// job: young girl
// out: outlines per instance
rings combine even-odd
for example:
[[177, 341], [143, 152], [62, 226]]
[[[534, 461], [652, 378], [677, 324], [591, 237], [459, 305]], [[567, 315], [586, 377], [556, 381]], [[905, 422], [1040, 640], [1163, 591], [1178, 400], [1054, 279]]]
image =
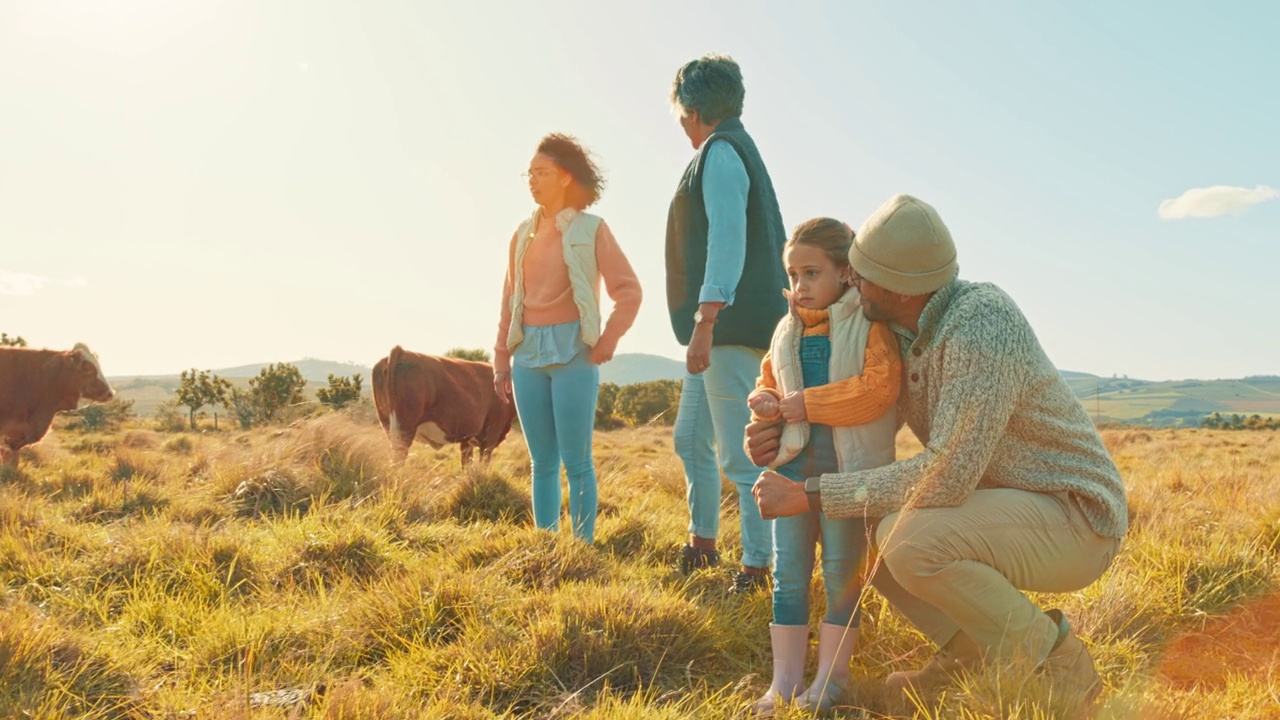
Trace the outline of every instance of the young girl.
[[[618, 342], [637, 316], [642, 294], [638, 279], [607, 225], [597, 216], [582, 212], [598, 200], [604, 182], [586, 150], [573, 137], [551, 133], [542, 139], [526, 173], [531, 194], [538, 208], [520, 225], [511, 241], [494, 360], [494, 388], [504, 402], [514, 398], [531, 460], [533, 514], [536, 526], [556, 531], [561, 508], [560, 472], [562, 461], [568, 478], [570, 520], [576, 537], [592, 542], [597, 509], [597, 484], [591, 449], [599, 382], [599, 365], [612, 359]], [[601, 279], [615, 304], [606, 321], [602, 319], [599, 296]]]
[[[785, 246], [783, 258], [790, 281], [791, 313], [779, 322], [749, 405], [755, 419], [786, 421], [775, 466], [778, 473], [797, 482], [826, 473], [845, 472], [892, 463], [897, 425], [894, 409], [900, 387], [900, 363], [896, 341], [886, 325], [865, 319], [847, 258], [854, 236], [847, 225], [830, 218], [817, 218], [801, 224]], [[829, 710], [848, 684], [849, 663], [858, 632], [859, 571], [868, 546], [864, 519], [833, 519], [811, 512], [775, 520], [775, 539], [772, 644], [774, 663], [772, 685], [754, 706], [758, 714], [769, 715], [779, 703], [790, 700], [819, 711]], [[803, 681], [808, 640], [810, 582], [814, 566], [815, 544], [821, 539], [827, 611], [819, 633], [817, 676], [807, 690]]]

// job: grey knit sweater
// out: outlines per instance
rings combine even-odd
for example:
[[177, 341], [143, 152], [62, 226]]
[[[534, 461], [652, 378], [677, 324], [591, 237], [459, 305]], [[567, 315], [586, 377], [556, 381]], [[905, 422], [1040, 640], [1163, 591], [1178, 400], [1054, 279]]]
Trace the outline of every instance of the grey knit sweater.
[[1084, 408], [1044, 352], [1030, 326], [1011, 298], [995, 285], [954, 280], [932, 297], [921, 314], [918, 335], [896, 326], [905, 370], [899, 411], [925, 448], [920, 455], [885, 466], [851, 473], [822, 475], [821, 493], [824, 512], [831, 517], [879, 517], [909, 507], [958, 507], [977, 488], [1013, 488], [1039, 492], [1070, 491], [1077, 496], [1092, 527], [1102, 536], [1120, 538], [1127, 530], [1126, 494], [1122, 479]]

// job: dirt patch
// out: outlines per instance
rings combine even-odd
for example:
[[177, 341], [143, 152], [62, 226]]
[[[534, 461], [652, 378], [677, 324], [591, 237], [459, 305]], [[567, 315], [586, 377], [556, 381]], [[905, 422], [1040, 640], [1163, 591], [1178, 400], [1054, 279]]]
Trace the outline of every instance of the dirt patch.
[[1157, 667], [1157, 674], [1178, 689], [1207, 688], [1224, 688], [1229, 675], [1264, 677], [1274, 674], [1280, 666], [1280, 594], [1273, 594], [1245, 604], [1224, 616], [1211, 620], [1202, 631], [1183, 635], [1174, 641]]

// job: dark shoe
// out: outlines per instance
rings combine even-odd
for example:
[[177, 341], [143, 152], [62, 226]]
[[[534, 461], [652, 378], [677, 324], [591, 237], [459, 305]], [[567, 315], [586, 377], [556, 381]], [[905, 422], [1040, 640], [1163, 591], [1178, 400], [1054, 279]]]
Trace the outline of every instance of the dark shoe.
[[732, 584], [729, 590], [730, 594], [745, 594], [768, 589], [768, 574], [761, 572], [752, 572], [740, 571], [735, 576]]
[[720, 557], [719, 551], [700, 549], [687, 544], [683, 546], [679, 566], [682, 574], [689, 575], [695, 570], [718, 566]]

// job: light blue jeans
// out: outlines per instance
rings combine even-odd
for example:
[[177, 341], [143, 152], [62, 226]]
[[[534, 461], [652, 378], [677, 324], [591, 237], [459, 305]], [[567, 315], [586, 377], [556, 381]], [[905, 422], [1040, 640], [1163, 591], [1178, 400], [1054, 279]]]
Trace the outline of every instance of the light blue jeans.
[[533, 520], [539, 528], [557, 530], [561, 506], [560, 470], [562, 462], [568, 478], [570, 517], [574, 534], [588, 542], [593, 542], [598, 500], [597, 485], [592, 453], [592, 440], [599, 385], [599, 367], [589, 361], [588, 351], [583, 349], [566, 363], [533, 368], [516, 365], [512, 368], [512, 384], [521, 427], [531, 458]]
[[718, 536], [721, 480], [721, 471], [737, 487], [743, 551], [741, 561], [745, 566], [768, 568], [773, 554], [772, 522], [761, 517], [751, 491], [762, 469], [751, 463], [743, 447], [744, 433], [751, 416], [746, 400], [755, 385], [764, 351], [742, 346], [716, 346], [712, 348], [710, 367], [700, 375], [685, 375], [673, 436], [676, 454], [682, 459], [686, 476], [691, 521], [689, 532], [701, 538], [714, 539]]

